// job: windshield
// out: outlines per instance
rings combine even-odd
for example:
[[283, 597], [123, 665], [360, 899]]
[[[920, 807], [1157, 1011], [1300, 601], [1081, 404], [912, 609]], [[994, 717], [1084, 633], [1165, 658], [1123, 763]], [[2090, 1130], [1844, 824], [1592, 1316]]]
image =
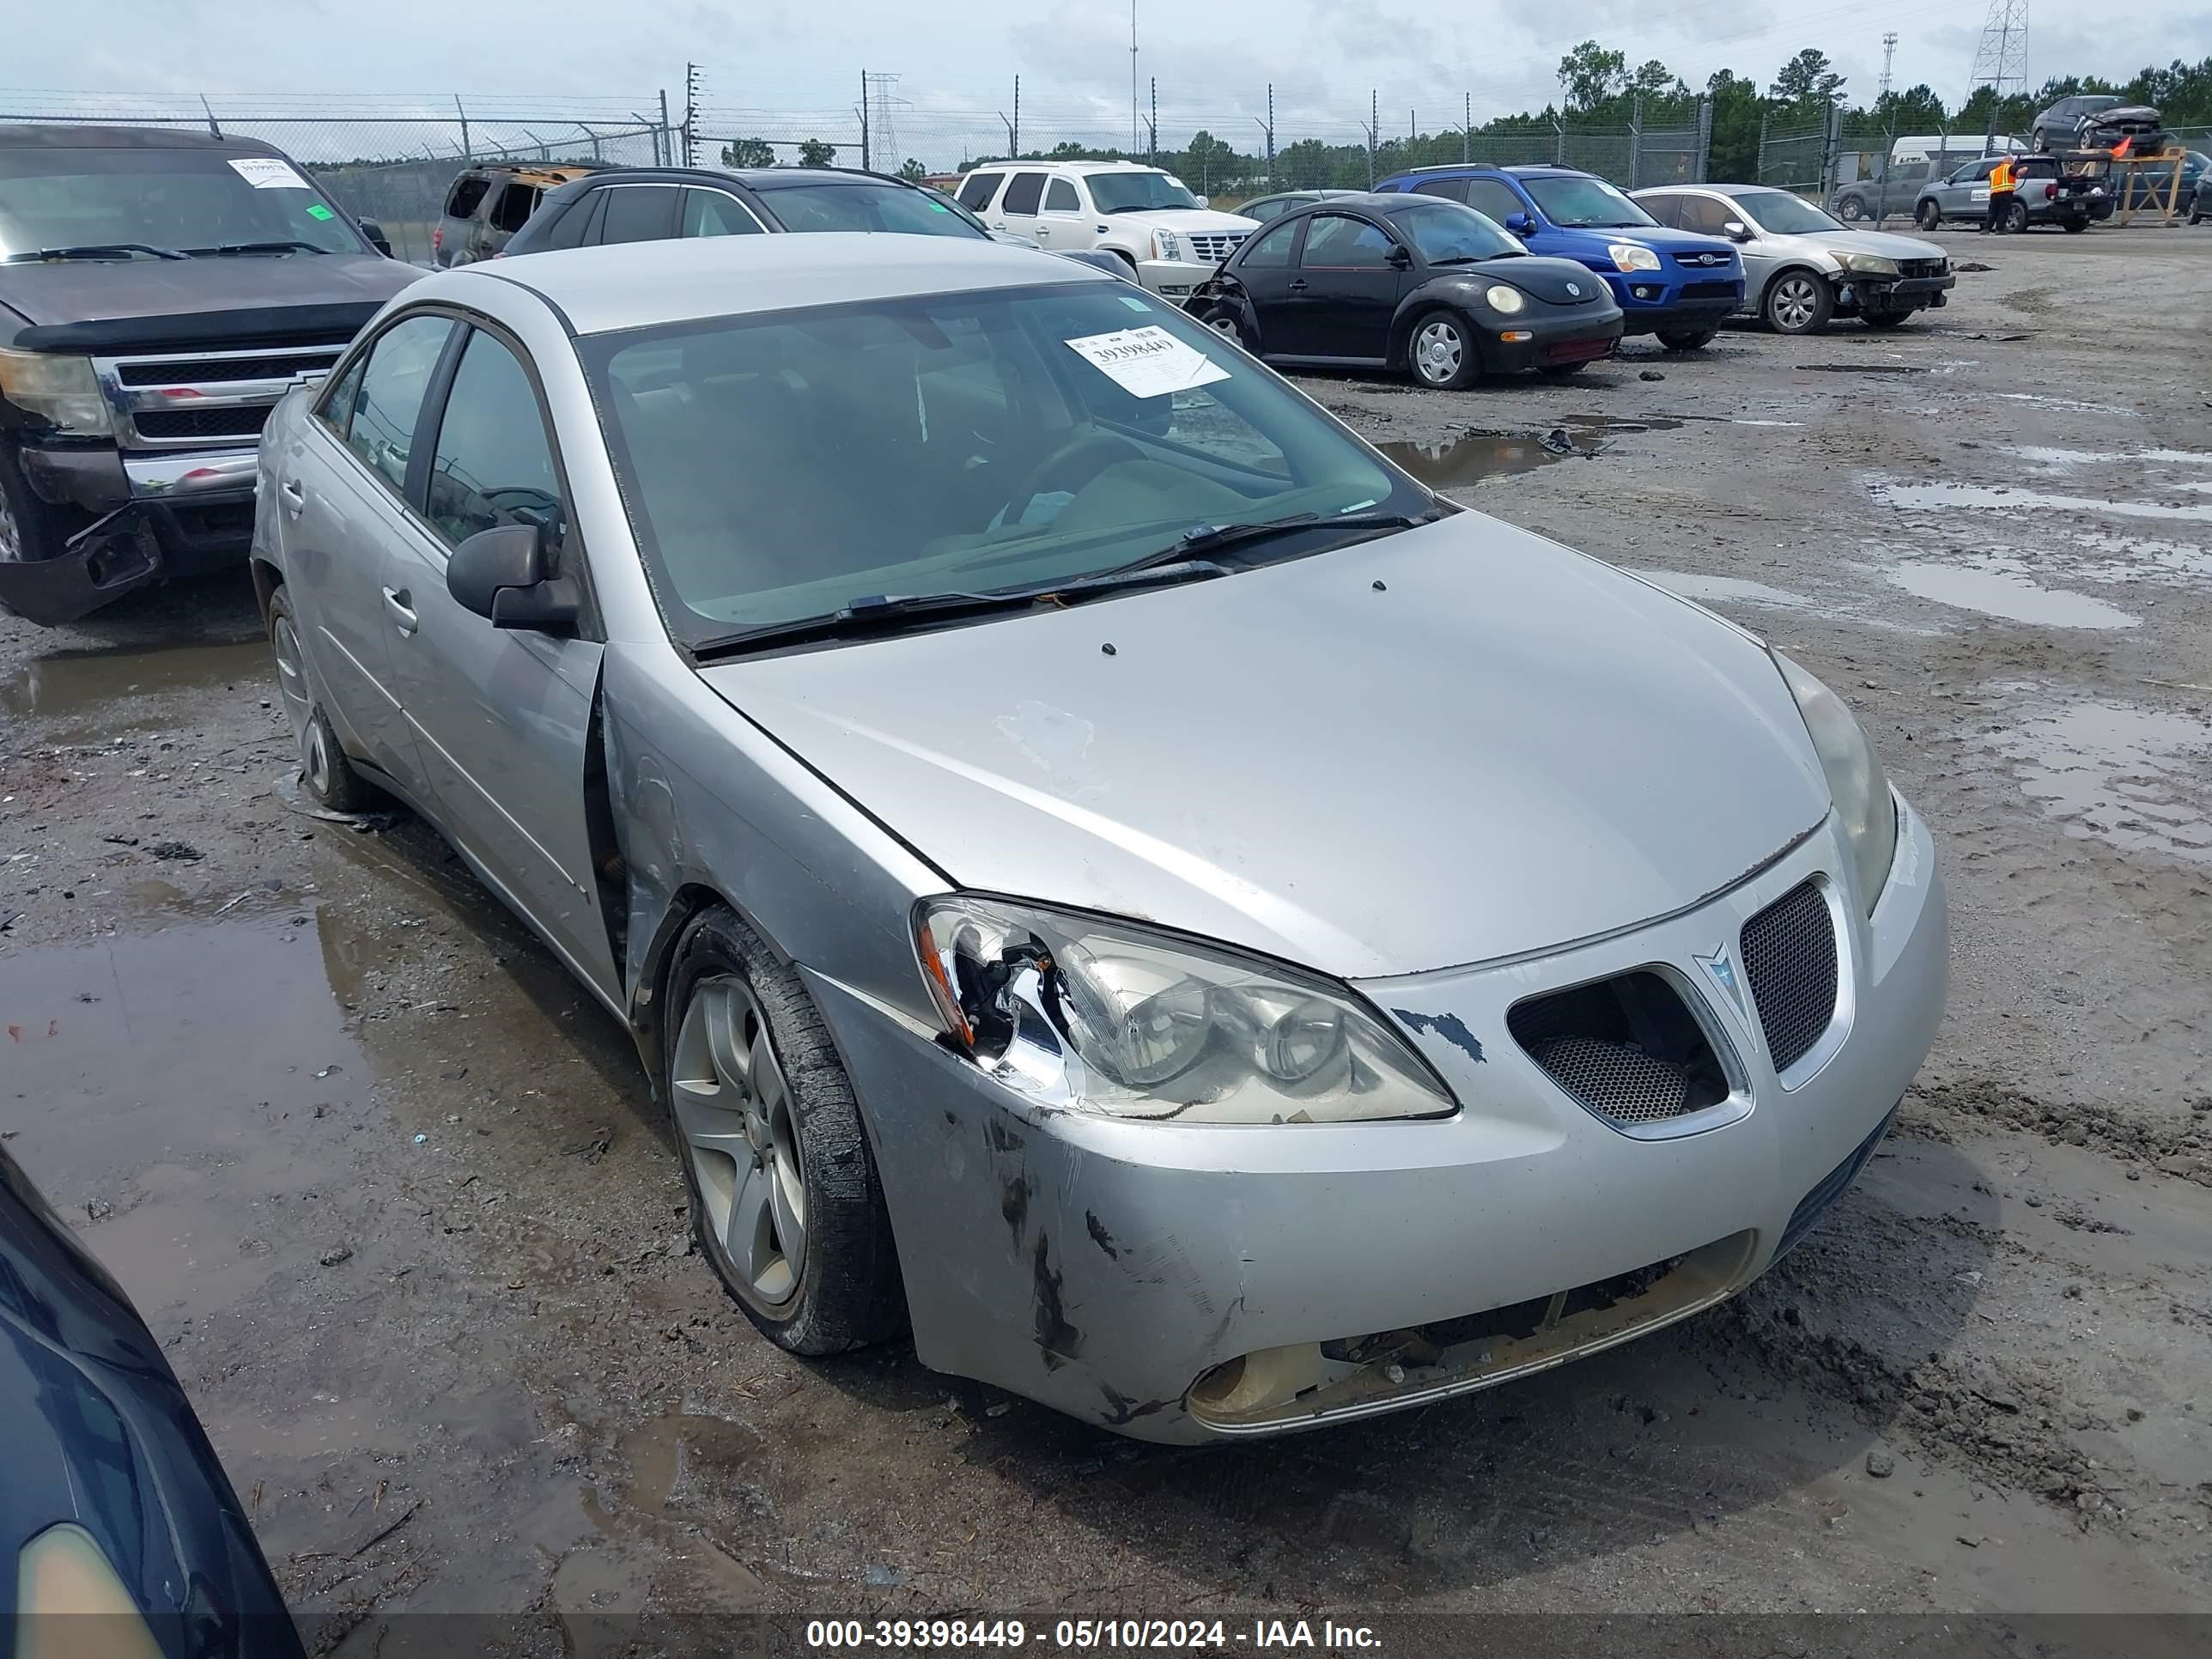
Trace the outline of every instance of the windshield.
[[975, 238], [988, 234], [932, 193], [903, 185], [860, 182], [782, 186], [755, 185], [764, 203], [787, 232], [889, 232]]
[[1519, 180], [1549, 221], [1564, 228], [1648, 227], [1656, 222], [1616, 188], [1595, 178], [1571, 176], [1524, 177]]
[[1334, 422], [1212, 331], [1125, 283], [1099, 281], [810, 308], [605, 334], [579, 342], [629, 511], [672, 633], [685, 644], [832, 613], [860, 599], [1030, 588], [1102, 574], [1168, 549], [1194, 529], [1291, 516], [1434, 511], [1426, 492], [1385, 466]]
[[[369, 252], [349, 221], [307, 178], [282, 159], [204, 149], [31, 147], [0, 149], [0, 258], [48, 249], [135, 244], [172, 250], [199, 251], [249, 244], [305, 243], [307, 251], [357, 253]], [[119, 248], [115, 258], [133, 257]]]
[[1738, 195], [1733, 199], [1743, 213], [1765, 229], [1776, 234], [1806, 234], [1847, 228], [1838, 220], [1802, 198], [1779, 190]]
[[1134, 210], [1197, 210], [1198, 204], [1194, 196], [1181, 182], [1163, 172], [1094, 173], [1086, 179], [1094, 203], [1101, 213], [1109, 215]]
[[1425, 262], [1432, 265], [1525, 255], [1524, 246], [1486, 216], [1468, 207], [1443, 200], [1421, 202], [1389, 213], [1390, 222], [1413, 244]]

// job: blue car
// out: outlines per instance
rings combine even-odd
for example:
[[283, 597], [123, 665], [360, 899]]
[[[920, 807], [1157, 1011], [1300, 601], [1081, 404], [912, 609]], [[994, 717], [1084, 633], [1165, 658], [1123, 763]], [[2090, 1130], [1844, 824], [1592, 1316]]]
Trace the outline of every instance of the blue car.
[[1551, 166], [1504, 167], [1456, 165], [1413, 169], [1380, 181], [1375, 190], [1437, 195], [1474, 207], [1516, 234], [1533, 254], [1574, 259], [1603, 276], [1622, 311], [1625, 335], [1651, 333], [1669, 350], [1695, 350], [1711, 340], [1721, 321], [1742, 303], [1745, 275], [1736, 249], [1725, 240], [1662, 227], [1614, 186], [1588, 173]]

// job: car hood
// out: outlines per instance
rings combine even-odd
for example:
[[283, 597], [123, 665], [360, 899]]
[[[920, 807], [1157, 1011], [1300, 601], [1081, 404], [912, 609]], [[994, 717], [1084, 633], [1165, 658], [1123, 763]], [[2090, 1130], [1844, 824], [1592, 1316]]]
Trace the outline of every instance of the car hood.
[[[290, 257], [239, 256], [103, 263], [76, 261], [0, 266], [0, 305], [33, 329], [58, 331], [94, 325], [123, 331], [155, 319], [193, 319], [191, 334], [204, 334], [205, 325], [226, 313], [331, 307], [358, 308], [361, 321], [424, 272], [378, 255], [302, 254]], [[70, 342], [61, 338], [48, 340], [43, 349], [63, 349]]]
[[1946, 257], [1944, 248], [1917, 238], [1868, 230], [1822, 231], [1790, 238], [1808, 246], [1835, 252], [1865, 253], [1895, 260], [1941, 258]]
[[1404, 973], [1532, 952], [1666, 915], [1733, 884], [1823, 820], [1829, 793], [1795, 702], [1760, 645], [1729, 623], [1604, 564], [1483, 515], [1467, 512], [1375, 542], [1212, 580], [928, 633], [705, 666], [704, 681], [963, 886], [1137, 918], [1358, 978]]
[[1510, 255], [1467, 267], [1449, 268], [1454, 274], [1478, 277], [1481, 282], [1505, 282], [1541, 301], [1556, 305], [1577, 305], [1609, 298], [1609, 291], [1602, 281], [1592, 282], [1590, 270], [1578, 261], [1549, 257]]
[[2094, 112], [2082, 118], [2082, 125], [2091, 127], [2123, 125], [2161, 124], [2162, 117], [2158, 108], [2144, 106], [2123, 106]]
[[1238, 216], [1212, 210], [1165, 209], [1103, 214], [1092, 223], [1103, 222], [1110, 224], [1137, 224], [1147, 228], [1159, 228], [1188, 233], [1209, 234], [1249, 232], [1257, 228], [1256, 222]]
[[1638, 243], [1658, 251], [1677, 255], [1696, 252], [1717, 252], [1729, 255], [1733, 261], [1737, 251], [1733, 244], [1722, 238], [1660, 226], [1604, 228], [1566, 228], [1549, 226], [1552, 234], [1582, 238], [1595, 245], [1623, 241]]

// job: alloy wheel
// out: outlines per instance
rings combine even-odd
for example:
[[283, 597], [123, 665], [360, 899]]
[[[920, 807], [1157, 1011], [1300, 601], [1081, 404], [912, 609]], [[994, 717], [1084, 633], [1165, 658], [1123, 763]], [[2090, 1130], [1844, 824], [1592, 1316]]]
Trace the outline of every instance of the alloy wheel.
[[1206, 325], [1215, 332], [1231, 340], [1238, 340], [1242, 337], [1235, 318], [1227, 313], [1217, 313], [1207, 319]]
[[[300, 746], [303, 767], [312, 774], [315, 767], [309, 755], [308, 734], [312, 726], [312, 707], [296, 632], [289, 617], [280, 613], [273, 621], [271, 634], [280, 696], [296, 743]], [[330, 759], [325, 753], [320, 757], [325, 779], [309, 778], [311, 782], [326, 781]]]
[[1458, 374], [1464, 358], [1465, 343], [1457, 327], [1440, 319], [1425, 325], [1419, 331], [1414, 343], [1413, 358], [1417, 371], [1424, 380], [1434, 385], [1446, 385]]
[[758, 1000], [743, 980], [726, 974], [703, 980], [696, 987], [678, 1030], [672, 1074], [672, 1102], [682, 1151], [706, 1209], [707, 1231], [727, 1258], [733, 1281], [763, 1311], [781, 1309], [798, 1294], [805, 1268], [807, 1202], [793, 1097]]
[[1789, 276], [1778, 282], [1770, 303], [1770, 313], [1776, 325], [1785, 332], [1797, 332], [1808, 327], [1818, 313], [1818, 296], [1810, 276]]

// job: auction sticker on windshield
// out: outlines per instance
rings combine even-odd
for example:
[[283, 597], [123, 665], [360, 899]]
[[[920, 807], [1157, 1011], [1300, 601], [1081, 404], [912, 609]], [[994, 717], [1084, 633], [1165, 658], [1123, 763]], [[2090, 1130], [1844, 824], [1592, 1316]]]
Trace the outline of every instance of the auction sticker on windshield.
[[257, 189], [291, 189], [307, 190], [313, 188], [289, 164], [279, 159], [252, 157], [248, 158], [228, 158], [228, 165], [245, 180]]
[[1160, 327], [1154, 325], [1067, 340], [1066, 343], [1134, 397], [1152, 398], [1230, 378], [1228, 370]]

